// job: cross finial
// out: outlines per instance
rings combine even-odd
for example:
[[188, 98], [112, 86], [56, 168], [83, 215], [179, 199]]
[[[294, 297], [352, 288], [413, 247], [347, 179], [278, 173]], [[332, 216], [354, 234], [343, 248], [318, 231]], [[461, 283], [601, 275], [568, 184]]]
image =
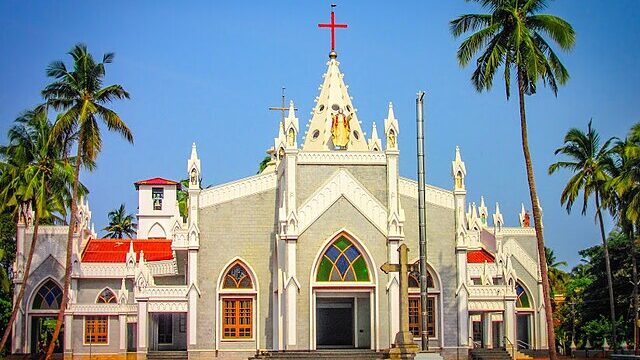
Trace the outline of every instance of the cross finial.
[[335, 29], [338, 28], [346, 28], [349, 26], [346, 24], [339, 24], [335, 23], [335, 14], [333, 9], [336, 7], [336, 4], [331, 4], [331, 22], [329, 23], [324, 23], [318, 24], [318, 27], [323, 28], [330, 28], [331, 30], [331, 52], [334, 53], [335, 51]]
[[[279, 107], [269, 107], [269, 110], [277, 110], [281, 111], [281, 121], [283, 125], [284, 123], [285, 115], [285, 111], [290, 109], [288, 108], [290, 107], [285, 107], [285, 92], [286, 88], [282, 86], [281, 102], [281, 106]], [[297, 111], [297, 107], [293, 109]]]

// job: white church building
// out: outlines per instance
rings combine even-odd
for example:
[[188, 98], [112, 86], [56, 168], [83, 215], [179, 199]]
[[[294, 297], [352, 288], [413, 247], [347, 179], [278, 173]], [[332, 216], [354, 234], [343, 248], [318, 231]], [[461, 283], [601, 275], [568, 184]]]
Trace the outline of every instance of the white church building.
[[[399, 287], [397, 274], [386, 274], [379, 269], [384, 262], [397, 263], [399, 246], [406, 243], [412, 263], [418, 260], [417, 181], [399, 176], [398, 165], [402, 146], [396, 141], [402, 125], [391, 104], [379, 130], [374, 126], [367, 140], [343, 77], [336, 53], [331, 51], [307, 132], [303, 134], [292, 102], [285, 119], [276, 125], [270, 164], [260, 174], [203, 189], [200, 184], [202, 168], [216, 159], [199, 157], [194, 143], [184, 171], [190, 182], [186, 189], [177, 182], [155, 177], [134, 183], [139, 195], [137, 239], [100, 239], [93, 230], [88, 202], [82, 201], [73, 244], [73, 264], [70, 303], [65, 312], [63, 334], [57, 350], [67, 358], [146, 359], [165, 351], [178, 351], [192, 359], [245, 359], [263, 352], [336, 349], [369, 349], [375, 352], [389, 348], [399, 328]], [[430, 349], [440, 352], [444, 358], [465, 358], [473, 347], [493, 348], [513, 344], [522, 349], [547, 349], [544, 307], [535, 233], [524, 207], [511, 228], [506, 224], [497, 203], [489, 209], [482, 198], [477, 204], [467, 199], [466, 168], [459, 149], [452, 150], [451, 188], [426, 187], [428, 255], [428, 332]], [[35, 354], [42, 350], [46, 325], [59, 311], [64, 273], [66, 226], [41, 226], [29, 281], [23, 282], [25, 260], [33, 229], [30, 217], [19, 222], [14, 289], [27, 288], [13, 332], [12, 353]], [[417, 277], [410, 277], [409, 310], [410, 330], [420, 342], [420, 297]], [[176, 198], [179, 191], [188, 193], [188, 217], [181, 218]]]

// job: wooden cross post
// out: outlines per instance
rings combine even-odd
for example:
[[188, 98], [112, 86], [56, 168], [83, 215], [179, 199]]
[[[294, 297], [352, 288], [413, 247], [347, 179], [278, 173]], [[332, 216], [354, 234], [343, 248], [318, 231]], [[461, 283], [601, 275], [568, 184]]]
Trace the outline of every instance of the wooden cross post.
[[381, 270], [386, 273], [397, 272], [399, 280], [399, 295], [400, 327], [398, 332], [395, 337], [395, 341], [389, 352], [390, 359], [413, 359], [419, 349], [413, 340], [413, 335], [409, 330], [408, 295], [408, 279], [411, 266], [408, 263], [408, 249], [405, 243], [398, 248], [399, 256], [399, 264], [391, 264], [387, 262], [381, 266]]

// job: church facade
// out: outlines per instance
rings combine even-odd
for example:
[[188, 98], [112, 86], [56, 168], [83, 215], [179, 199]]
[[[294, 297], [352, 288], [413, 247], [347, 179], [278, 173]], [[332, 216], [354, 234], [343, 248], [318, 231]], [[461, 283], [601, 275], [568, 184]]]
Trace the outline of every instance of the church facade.
[[[135, 183], [139, 196], [138, 239], [99, 239], [91, 226], [89, 203], [82, 201], [73, 244], [73, 279], [59, 349], [68, 359], [93, 356], [145, 358], [156, 351], [185, 351], [190, 358], [245, 358], [262, 351], [318, 350], [355, 348], [379, 350], [390, 348], [399, 329], [399, 284], [397, 273], [386, 274], [379, 269], [384, 262], [397, 263], [399, 245], [408, 245], [410, 262], [418, 262], [417, 182], [398, 174], [400, 124], [390, 103], [379, 135], [374, 122], [370, 138], [366, 139], [339, 66], [336, 53], [332, 50], [306, 133], [302, 134], [292, 102], [269, 152], [272, 160], [260, 174], [204, 189], [200, 185], [202, 166], [194, 143], [187, 165], [188, 186], [158, 177]], [[507, 227], [498, 205], [490, 212], [482, 198], [478, 206], [466, 199], [465, 166], [458, 148], [453, 155], [451, 189], [426, 186], [428, 257], [428, 345], [447, 358], [465, 358], [470, 348], [515, 346], [521, 349], [547, 349], [545, 319], [535, 232], [523, 207], [517, 227]], [[14, 282], [17, 289], [27, 287], [13, 331], [12, 352], [37, 354], [47, 340], [47, 330], [59, 309], [64, 273], [66, 226], [42, 226], [28, 282], [23, 282], [25, 258], [34, 231], [29, 217], [18, 223], [18, 247]], [[421, 339], [419, 279], [412, 273], [409, 279], [409, 325], [417, 343]], [[188, 216], [181, 218], [176, 198], [180, 190], [188, 195]]]

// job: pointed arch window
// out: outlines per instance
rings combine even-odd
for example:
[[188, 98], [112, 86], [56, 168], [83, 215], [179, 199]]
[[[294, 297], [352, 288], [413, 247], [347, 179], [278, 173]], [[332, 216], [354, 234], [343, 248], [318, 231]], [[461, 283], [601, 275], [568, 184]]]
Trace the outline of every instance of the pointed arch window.
[[[421, 337], [421, 331], [422, 327], [420, 314], [421, 310], [420, 285], [419, 272], [410, 272], [408, 277], [409, 297], [408, 307], [409, 317], [409, 329], [415, 339]], [[436, 306], [437, 302], [436, 299], [438, 295], [432, 293], [436, 288], [431, 271], [427, 271], [427, 286], [429, 290], [429, 294], [427, 298], [427, 322], [428, 336], [431, 338], [435, 338], [437, 334], [436, 331], [436, 315], [437, 317]], [[415, 268], [419, 269], [419, 262], [415, 262]]]
[[58, 310], [62, 299], [62, 291], [60, 287], [53, 281], [50, 279], [41, 285], [33, 300], [32, 309], [37, 310]]
[[366, 262], [360, 251], [355, 247], [353, 243], [344, 236], [341, 236], [329, 246], [323, 255], [318, 268], [316, 280], [320, 282], [366, 282], [370, 281], [370, 276], [368, 267]]
[[251, 278], [246, 268], [239, 263], [234, 264], [226, 274], [224, 280], [223, 285], [223, 289], [253, 289], [253, 284]]
[[117, 298], [115, 294], [111, 289], [105, 288], [98, 296], [97, 300], [95, 301], [98, 303], [117, 303]]
[[[254, 312], [256, 298], [255, 300], [254, 284], [250, 273], [247, 267], [242, 263], [238, 261], [230, 266], [224, 275], [221, 286], [223, 291], [221, 296], [222, 336], [222, 340], [251, 340], [253, 336]], [[223, 293], [230, 289], [232, 292]]]
[[516, 302], [516, 308], [527, 309], [531, 308], [529, 297], [523, 286], [521, 284], [517, 283], [515, 288], [517, 297]]

